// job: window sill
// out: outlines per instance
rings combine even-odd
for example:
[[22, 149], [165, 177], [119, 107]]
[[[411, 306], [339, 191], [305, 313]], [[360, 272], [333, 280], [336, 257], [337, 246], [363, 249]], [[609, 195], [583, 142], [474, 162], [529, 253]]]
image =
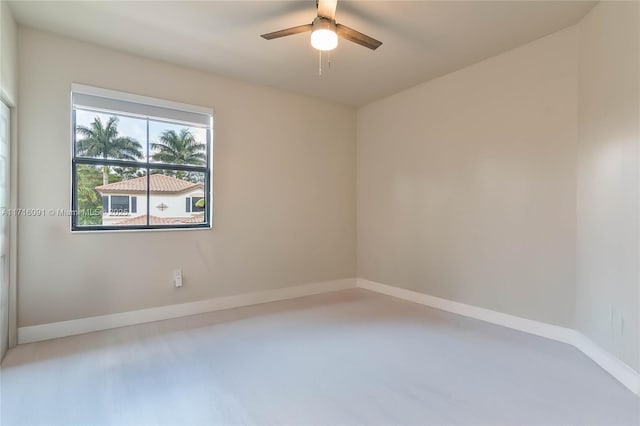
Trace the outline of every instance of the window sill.
[[163, 232], [200, 231], [208, 231], [213, 229], [213, 225], [209, 224], [208, 225], [196, 226], [174, 227], [144, 227], [118, 228], [104, 227], [107, 229], [97, 229], [93, 228], [87, 229], [72, 229], [69, 231], [73, 234], [95, 234], [116, 233]]

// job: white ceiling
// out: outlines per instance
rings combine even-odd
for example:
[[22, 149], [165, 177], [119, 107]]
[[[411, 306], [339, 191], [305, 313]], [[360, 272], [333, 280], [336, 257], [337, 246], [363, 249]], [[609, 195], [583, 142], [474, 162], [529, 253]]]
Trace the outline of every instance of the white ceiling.
[[343, 40], [331, 56], [332, 68], [318, 76], [318, 52], [310, 46], [308, 33], [270, 41], [259, 38], [260, 34], [311, 22], [315, 16], [315, 1], [236, 1], [152, 1], [132, 2], [110, 1], [15, 1], [10, 3], [16, 19], [21, 24], [145, 56], [354, 106], [359, 106], [529, 42], [577, 22], [592, 8], [594, 1], [338, 1], [336, 16], [337, 21], [385, 42], [378, 50], [372, 51]]

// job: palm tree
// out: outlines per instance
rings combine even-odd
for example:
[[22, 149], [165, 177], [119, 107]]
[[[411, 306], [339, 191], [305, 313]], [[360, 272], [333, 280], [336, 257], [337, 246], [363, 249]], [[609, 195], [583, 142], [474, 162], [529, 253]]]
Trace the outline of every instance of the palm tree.
[[[151, 148], [158, 151], [152, 155], [152, 159], [159, 162], [173, 164], [200, 165], [206, 164], [206, 144], [198, 142], [187, 128], [182, 128], [179, 133], [173, 130], [166, 130], [161, 135], [158, 143], [152, 143]], [[180, 178], [184, 177], [184, 172], [177, 172], [175, 177]]]
[[[142, 146], [138, 141], [130, 137], [119, 136], [117, 127], [118, 123], [118, 117], [112, 116], [108, 120], [104, 125], [99, 117], [95, 117], [94, 121], [88, 126], [76, 126], [76, 133], [84, 138], [77, 140], [77, 149], [79, 155], [91, 157], [100, 157], [105, 159], [134, 160], [142, 159]], [[109, 166], [103, 166], [103, 185], [109, 184]]]
[[102, 208], [102, 200], [99, 193], [94, 188], [99, 185], [102, 178], [102, 174], [96, 167], [82, 164], [77, 166], [77, 183], [76, 189], [77, 193], [78, 225], [102, 225], [101, 215], [91, 214], [97, 210]]

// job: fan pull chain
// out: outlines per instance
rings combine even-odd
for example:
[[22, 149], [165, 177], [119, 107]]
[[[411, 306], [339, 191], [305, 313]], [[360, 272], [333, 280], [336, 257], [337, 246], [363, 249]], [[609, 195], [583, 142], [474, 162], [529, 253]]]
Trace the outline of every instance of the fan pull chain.
[[[322, 76], [322, 59], [323, 59], [322, 55], [323, 51], [319, 50], [319, 76]], [[331, 69], [331, 53], [329, 52], [327, 52], [327, 61], [328, 69]]]

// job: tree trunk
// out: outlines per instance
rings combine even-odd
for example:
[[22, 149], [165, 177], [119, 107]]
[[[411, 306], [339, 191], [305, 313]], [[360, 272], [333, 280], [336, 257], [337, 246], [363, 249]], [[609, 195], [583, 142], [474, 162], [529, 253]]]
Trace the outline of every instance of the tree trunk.
[[107, 185], [109, 182], [109, 167], [107, 166], [103, 166], [103, 185]]

